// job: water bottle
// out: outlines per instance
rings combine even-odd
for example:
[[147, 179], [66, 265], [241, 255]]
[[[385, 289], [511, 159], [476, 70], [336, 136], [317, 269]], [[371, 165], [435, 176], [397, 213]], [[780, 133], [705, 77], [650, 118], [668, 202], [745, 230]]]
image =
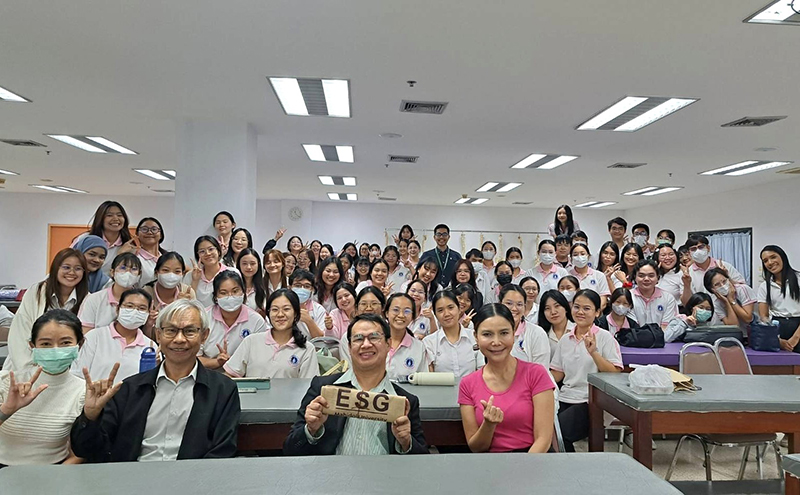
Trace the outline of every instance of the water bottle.
[[156, 349], [152, 347], [148, 347], [143, 350], [140, 358], [139, 369], [140, 373], [148, 371], [153, 369], [157, 366], [156, 353]]

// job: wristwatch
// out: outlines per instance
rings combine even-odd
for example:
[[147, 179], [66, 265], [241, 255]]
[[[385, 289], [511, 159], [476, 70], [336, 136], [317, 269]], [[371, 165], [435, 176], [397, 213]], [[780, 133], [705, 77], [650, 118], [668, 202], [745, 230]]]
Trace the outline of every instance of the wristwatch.
[[734, 306], [735, 306], [739, 303], [734, 299], [735, 300], [731, 301], [731, 305]]

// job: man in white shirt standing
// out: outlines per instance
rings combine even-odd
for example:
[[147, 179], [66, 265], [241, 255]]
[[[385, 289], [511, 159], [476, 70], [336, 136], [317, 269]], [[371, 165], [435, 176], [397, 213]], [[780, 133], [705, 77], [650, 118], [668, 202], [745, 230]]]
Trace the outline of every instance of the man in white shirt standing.
[[684, 283], [684, 290], [681, 296], [681, 301], [684, 306], [693, 293], [702, 292], [708, 293], [704, 285], [704, 278], [705, 274], [709, 269], [717, 267], [724, 269], [732, 282], [740, 284], [747, 284], [747, 282], [738, 270], [731, 264], [722, 260], [716, 260], [710, 256], [711, 250], [709, 241], [707, 237], [700, 235], [691, 235], [685, 245], [688, 249], [693, 262], [689, 267], [687, 271], [691, 279], [691, 284]]
[[209, 334], [209, 315], [197, 300], [178, 299], [162, 310], [156, 322], [157, 336], [163, 356], [162, 364], [154, 369], [131, 377], [113, 386], [119, 364], [115, 365], [107, 379], [93, 380], [87, 369], [83, 370], [86, 381], [86, 398], [83, 411], [72, 427], [71, 442], [74, 453], [93, 462], [107, 462], [165, 460], [233, 457], [236, 451], [240, 407], [237, 387], [231, 379], [221, 374], [208, 371], [197, 360], [197, 353]]

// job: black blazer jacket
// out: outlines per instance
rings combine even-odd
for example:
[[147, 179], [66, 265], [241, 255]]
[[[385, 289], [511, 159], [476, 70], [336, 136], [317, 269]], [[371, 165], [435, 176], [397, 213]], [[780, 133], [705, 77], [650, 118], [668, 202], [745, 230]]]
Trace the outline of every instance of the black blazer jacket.
[[[314, 377], [297, 413], [297, 418], [284, 444], [283, 450], [285, 455], [334, 455], [343, 435], [347, 417], [330, 415], [324, 425], [325, 433], [315, 445], [309, 444], [305, 432], [305, 421], [304, 417], [306, 408], [316, 397], [320, 395], [322, 386], [331, 385], [343, 375], [341, 373], [328, 376]], [[406, 397], [410, 404], [410, 410], [408, 414], [411, 424], [412, 447], [409, 454], [427, 454], [428, 450], [421, 424], [418, 398], [393, 383], [395, 390], [398, 396]], [[391, 428], [391, 423], [386, 423], [390, 454], [397, 454], [395, 447], [396, 441]], [[338, 385], [344, 387], [355, 388], [350, 382]]]
[[[90, 462], [113, 462], [136, 461], [140, 455], [148, 413], [155, 397], [155, 384], [159, 367], [149, 371], [134, 375], [124, 380], [120, 389], [106, 405], [97, 421], [89, 421], [83, 412], [76, 420], [71, 431], [71, 446], [76, 456], [85, 458]], [[236, 451], [240, 409], [240, 404], [237, 386], [232, 380], [223, 374], [209, 371], [198, 362], [197, 378], [193, 390], [194, 403], [190, 413], [179, 450], [178, 459], [220, 458], [233, 457]]]

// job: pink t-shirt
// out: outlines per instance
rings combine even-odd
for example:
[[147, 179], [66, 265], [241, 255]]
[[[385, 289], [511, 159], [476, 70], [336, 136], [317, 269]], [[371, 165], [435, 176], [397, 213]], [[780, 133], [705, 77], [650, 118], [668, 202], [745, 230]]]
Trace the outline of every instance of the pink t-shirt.
[[517, 359], [517, 367], [514, 379], [510, 387], [504, 392], [492, 392], [487, 386], [482, 376], [483, 367], [460, 380], [458, 404], [473, 406], [478, 427], [483, 423], [483, 407], [480, 400], [488, 401], [490, 396], [494, 396], [494, 405], [503, 410], [504, 420], [496, 426], [489, 452], [506, 452], [530, 447], [534, 443], [533, 426], [534, 413], [532, 399], [538, 393], [556, 388], [548, 372], [542, 365]]

